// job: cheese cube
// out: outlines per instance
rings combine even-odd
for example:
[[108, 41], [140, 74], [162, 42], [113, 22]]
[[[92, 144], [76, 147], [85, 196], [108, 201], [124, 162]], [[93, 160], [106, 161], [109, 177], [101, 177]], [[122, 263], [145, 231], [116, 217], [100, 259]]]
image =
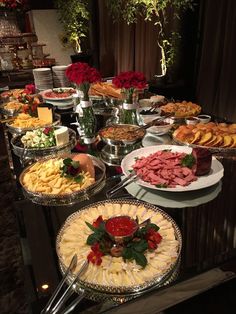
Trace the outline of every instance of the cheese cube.
[[59, 145], [63, 145], [68, 143], [69, 141], [69, 135], [68, 128], [64, 126], [61, 127], [57, 129], [55, 129], [54, 133], [55, 135], [56, 143], [57, 147]]

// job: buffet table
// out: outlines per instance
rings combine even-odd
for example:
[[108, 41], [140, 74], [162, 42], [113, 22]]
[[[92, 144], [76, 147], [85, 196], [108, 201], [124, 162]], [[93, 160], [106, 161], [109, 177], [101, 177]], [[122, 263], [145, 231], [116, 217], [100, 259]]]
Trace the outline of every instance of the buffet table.
[[[134, 183], [119, 192], [115, 198], [138, 199], [148, 202], [150, 201], [171, 216], [180, 228], [183, 242], [180, 265], [173, 277], [161, 287], [150, 289], [145, 293], [141, 293], [126, 302], [115, 302], [110, 298], [88, 300], [84, 298], [74, 313], [156, 313], [224, 282], [236, 277], [236, 247], [235, 243], [236, 207], [235, 189], [236, 181], [234, 174], [236, 170], [236, 156], [218, 153], [217, 158], [224, 167], [224, 176], [217, 184], [197, 191], [181, 192], [182, 193], [161, 192], [154, 195], [150, 193], [145, 193]], [[55, 239], [60, 229], [67, 217], [84, 206], [107, 198], [106, 193], [109, 189], [120, 181], [121, 175], [118, 167], [106, 166], [107, 179], [106, 184], [102, 191], [86, 200], [73, 205], [63, 206], [43, 206], [35, 204], [24, 198], [18, 180], [23, 168], [18, 157], [13, 154], [9, 142], [10, 135], [5, 128], [1, 128], [1, 137], [5, 142], [9, 152], [8, 159], [14, 179], [13, 183], [16, 188], [16, 194], [11, 195], [16, 213], [20, 240], [22, 247], [24, 270], [24, 282], [26, 295], [25, 300], [34, 313], [38, 313], [42, 310], [61, 279], [61, 274], [55, 249]], [[92, 153], [99, 156], [100, 145], [94, 146], [88, 146]], [[79, 147], [73, 151], [80, 151]], [[18, 261], [21, 259], [18, 253]]]

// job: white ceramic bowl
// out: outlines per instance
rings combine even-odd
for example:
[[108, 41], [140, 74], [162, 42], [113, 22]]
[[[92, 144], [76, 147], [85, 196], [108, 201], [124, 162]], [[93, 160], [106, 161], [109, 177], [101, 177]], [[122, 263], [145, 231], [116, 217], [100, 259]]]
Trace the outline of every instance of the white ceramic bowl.
[[152, 126], [146, 130], [148, 131], [146, 132], [156, 135], [163, 135], [169, 132], [172, 127], [174, 123], [173, 119], [167, 118], [164, 120], [163, 121], [163, 125], [160, 125]]
[[200, 122], [199, 118], [195, 117], [190, 117], [185, 119], [186, 124], [190, 125], [194, 125]]
[[141, 114], [141, 112], [146, 111], [146, 112], [150, 110], [153, 107], [143, 107], [138, 109], [141, 121], [141, 124], [146, 124], [158, 118], [158, 116], [159, 118], [161, 114], [161, 110], [160, 108], [156, 108], [155, 111], [155, 113], [149, 114]]
[[204, 115], [198, 115], [198, 118], [200, 123], [205, 123], [203, 124], [210, 122], [211, 118], [211, 116], [210, 115], [206, 115], [202, 114]]

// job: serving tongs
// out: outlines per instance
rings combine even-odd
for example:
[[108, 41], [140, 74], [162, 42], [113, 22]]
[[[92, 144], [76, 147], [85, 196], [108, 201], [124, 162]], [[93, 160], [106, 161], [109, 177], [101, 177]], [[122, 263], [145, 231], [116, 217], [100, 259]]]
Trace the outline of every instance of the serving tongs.
[[106, 194], [107, 198], [111, 198], [121, 189], [125, 187], [133, 182], [134, 182], [139, 178], [138, 174], [134, 171], [132, 171], [128, 176], [116, 185], [106, 192]]
[[155, 125], [158, 125], [158, 123], [173, 115], [172, 113], [170, 114], [168, 114], [157, 118], [144, 125], [134, 129], [134, 130], [127, 131], [130, 133], [135, 133], [141, 130], [143, 130]]
[[[62, 289], [63, 286], [68, 276], [75, 268], [77, 264], [77, 255], [75, 254], [72, 259], [69, 266], [66, 271], [61, 281], [58, 285], [45, 307], [41, 312], [41, 314], [48, 314], [46, 313], [54, 314], [58, 313], [62, 314], [66, 314], [71, 312], [79, 303], [82, 299], [83, 299], [85, 291], [81, 289], [81, 291], [78, 297], [69, 304], [64, 310], [60, 310], [64, 303], [71, 297], [74, 292], [74, 289], [77, 282], [79, 278], [86, 269], [87, 269], [88, 265], [88, 261], [84, 261], [80, 269], [71, 283], [67, 288], [60, 298], [59, 298], [57, 302], [56, 301], [57, 298]], [[55, 301], [55, 306], [54, 304]]]

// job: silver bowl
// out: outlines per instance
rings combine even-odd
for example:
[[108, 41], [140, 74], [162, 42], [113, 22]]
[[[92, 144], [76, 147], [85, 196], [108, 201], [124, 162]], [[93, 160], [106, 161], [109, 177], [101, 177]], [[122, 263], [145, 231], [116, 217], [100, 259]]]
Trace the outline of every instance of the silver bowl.
[[120, 129], [121, 129], [128, 126], [129, 127], [133, 127], [138, 130], [139, 126], [135, 125], [127, 124], [113, 124], [115, 125], [110, 125], [105, 127], [100, 130], [99, 131], [98, 133], [100, 137], [106, 144], [114, 146], [119, 146], [132, 145], [137, 143], [141, 141], [146, 133], [146, 131], [144, 128], [142, 131], [142, 135], [138, 135], [132, 139], [129, 140], [125, 139], [114, 139], [106, 137], [104, 137], [103, 132], [110, 128], [115, 128], [117, 129], [117, 133], [119, 133]]
[[[90, 158], [91, 158], [95, 168], [95, 183], [84, 189], [71, 193], [59, 194], [61, 195], [55, 194], [49, 194], [29, 191], [24, 185], [23, 182], [23, 178], [29, 169], [33, 164], [24, 169], [19, 178], [19, 181], [22, 187], [25, 197], [32, 201], [34, 203], [47, 206], [60, 206], [71, 205], [88, 199], [102, 190], [105, 185], [106, 181], [106, 168], [103, 162], [97, 158], [91, 155]], [[43, 163], [46, 160], [54, 158], [68, 158], [78, 154], [65, 154], [58, 156], [52, 156], [43, 158], [38, 161]]]
[[[70, 153], [70, 152], [75, 146], [77, 142], [76, 136], [76, 132], [70, 128], [68, 129], [69, 133], [69, 142], [66, 144], [61, 145], [57, 146], [48, 147], [40, 148], [25, 148], [21, 140], [21, 139], [24, 134], [19, 134], [12, 138], [11, 140], [11, 144], [13, 148], [13, 153], [14, 151], [15, 155], [21, 158], [25, 158], [34, 159], [36, 160], [41, 158], [45, 156], [54, 155], [56, 155], [60, 153], [66, 153], [66, 152]], [[56, 129], [60, 128], [60, 126], [55, 126], [55, 130]]]
[[[116, 286], [118, 287], [90, 283], [82, 280], [78, 280], [75, 290], [83, 289], [87, 292], [93, 294], [91, 295], [97, 294], [104, 298], [129, 298], [129, 296], [133, 297], [134, 294], [139, 295], [148, 291], [151, 289], [156, 288], [165, 284], [167, 280], [171, 277], [176, 270], [179, 264], [181, 254], [182, 242], [182, 238], [181, 233], [179, 228], [175, 222], [167, 213], [155, 206], [142, 201], [135, 200], [119, 199], [114, 199], [112, 200], [107, 200], [90, 204], [91, 205], [86, 206], [69, 216], [60, 230], [57, 236], [56, 241], [56, 249], [59, 260], [59, 263], [61, 271], [64, 274], [67, 268], [64, 264], [62, 257], [60, 253], [60, 244], [62, 236], [64, 231], [70, 223], [77, 218], [77, 215], [80, 215], [81, 211], [86, 211], [93, 207], [101, 205], [106, 205], [106, 203], [133, 204], [131, 205], [142, 205], [146, 208], [158, 213], [162, 214], [164, 218], [168, 220], [172, 225], [174, 229], [175, 237], [179, 244], [178, 249], [178, 255], [175, 260], [166, 271], [164, 271], [161, 275], [155, 276], [150, 280], [142, 284], [134, 286]], [[70, 272], [68, 278], [68, 283], [72, 282], [76, 275], [76, 274]]]

